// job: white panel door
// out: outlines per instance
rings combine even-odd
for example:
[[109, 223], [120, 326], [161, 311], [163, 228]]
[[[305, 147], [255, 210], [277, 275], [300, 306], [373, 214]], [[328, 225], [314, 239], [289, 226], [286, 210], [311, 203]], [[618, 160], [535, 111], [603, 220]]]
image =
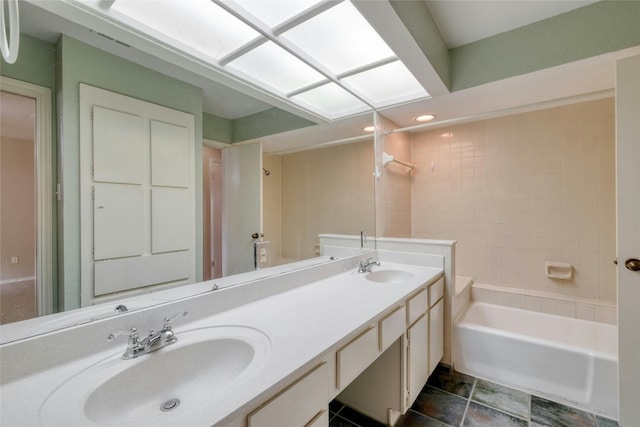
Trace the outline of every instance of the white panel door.
[[93, 106], [93, 155], [94, 181], [105, 182], [142, 184], [143, 179], [143, 120], [140, 116], [110, 109]]
[[190, 155], [189, 134], [188, 129], [182, 126], [151, 120], [151, 184], [155, 186], [188, 187], [190, 180]]
[[152, 188], [151, 217], [151, 224], [152, 230], [151, 234], [152, 250], [152, 254], [173, 251], [187, 250], [189, 247], [189, 231], [192, 226], [189, 216], [189, 193], [187, 189], [154, 187]]
[[195, 140], [195, 119], [193, 115], [101, 89], [80, 84], [80, 231], [81, 305], [85, 306], [117, 298], [120, 292], [127, 292], [128, 296], [150, 292], [156, 287], [164, 288], [193, 282], [197, 279], [196, 268], [198, 255], [196, 247]]
[[640, 55], [619, 61], [617, 65], [616, 98], [616, 147], [617, 203], [618, 310], [619, 336], [619, 424], [623, 427], [637, 426], [640, 419], [640, 408], [637, 388], [640, 383], [640, 287], [640, 271], [634, 271], [628, 260], [636, 259], [640, 260], [640, 192], [637, 187], [640, 183]]
[[98, 260], [136, 256], [142, 255], [144, 248], [144, 201], [142, 187], [138, 185], [114, 184], [95, 184], [94, 191], [94, 259]]
[[222, 272], [224, 276], [250, 271], [254, 269], [253, 240], [252, 233], [262, 233], [262, 148], [260, 143], [250, 144], [226, 148], [223, 150], [224, 176], [223, 231], [223, 268]]

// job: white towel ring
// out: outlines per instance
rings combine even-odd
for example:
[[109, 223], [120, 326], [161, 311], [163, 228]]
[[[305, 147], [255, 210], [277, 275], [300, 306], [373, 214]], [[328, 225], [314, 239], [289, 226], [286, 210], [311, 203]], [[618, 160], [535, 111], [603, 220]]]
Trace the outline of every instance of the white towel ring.
[[[3, 58], [7, 63], [11, 64], [15, 63], [18, 55], [19, 45], [19, 23], [18, 0], [1, 0], [2, 4], [0, 8], [0, 48]], [[8, 22], [5, 16], [5, 2], [8, 7]], [[9, 28], [9, 34], [7, 34], [7, 25]]]

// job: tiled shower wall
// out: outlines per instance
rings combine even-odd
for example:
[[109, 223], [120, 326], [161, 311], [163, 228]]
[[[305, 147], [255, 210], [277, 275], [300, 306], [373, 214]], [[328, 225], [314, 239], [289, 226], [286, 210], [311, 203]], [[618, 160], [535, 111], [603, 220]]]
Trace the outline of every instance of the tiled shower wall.
[[[358, 235], [361, 230], [367, 230], [371, 235], [375, 235], [374, 182], [373, 172], [374, 158], [373, 141], [360, 142], [282, 155], [281, 163], [281, 258], [293, 260], [310, 258], [319, 255], [318, 234], [329, 233]], [[265, 215], [265, 227], [268, 219]]]
[[[390, 162], [378, 171], [382, 174], [376, 181], [376, 190], [379, 194], [376, 200], [376, 236], [383, 237], [411, 237], [411, 178], [410, 169], [395, 162]], [[384, 142], [378, 152], [378, 164], [382, 164], [382, 152], [392, 155], [395, 159], [406, 162], [411, 162], [411, 135], [405, 132], [384, 135]], [[393, 129], [399, 126], [383, 118], [383, 125], [385, 129]]]
[[[412, 179], [412, 238], [457, 239], [456, 274], [473, 277], [475, 282], [539, 292], [558, 294], [571, 298], [616, 301], [616, 282], [613, 261], [615, 254], [615, 125], [613, 97], [582, 103], [458, 125], [412, 134], [412, 160], [417, 166]], [[573, 264], [574, 271], [572, 280], [549, 279], [545, 274], [545, 260]]]

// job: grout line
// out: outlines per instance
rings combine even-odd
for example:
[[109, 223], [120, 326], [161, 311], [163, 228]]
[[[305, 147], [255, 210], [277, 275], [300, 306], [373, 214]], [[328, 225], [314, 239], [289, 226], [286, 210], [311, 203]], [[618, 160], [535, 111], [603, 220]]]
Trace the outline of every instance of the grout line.
[[[438, 387], [430, 385], [431, 384], [426, 384], [426, 386], [430, 388], [444, 393], [449, 395], [457, 397], [463, 399], [467, 400], [468, 399], [471, 397], [471, 394], [467, 397], [462, 396], [458, 394], [454, 393]], [[476, 380], [474, 377], [474, 385]]]
[[416, 411], [412, 409], [408, 409], [407, 413], [411, 412], [415, 414], [420, 417], [424, 418], [431, 421], [435, 421], [447, 427], [454, 427], [449, 424], [432, 417], [429, 416], [420, 412]]
[[474, 378], [474, 380], [473, 385], [468, 398], [460, 425], [461, 426], [463, 425], [465, 420], [470, 403], [477, 384], [478, 378]]

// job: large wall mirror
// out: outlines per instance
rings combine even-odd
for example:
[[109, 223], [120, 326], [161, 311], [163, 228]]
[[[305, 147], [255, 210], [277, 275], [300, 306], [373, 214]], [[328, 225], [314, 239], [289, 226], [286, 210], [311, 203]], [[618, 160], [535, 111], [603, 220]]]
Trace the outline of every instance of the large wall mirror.
[[[194, 115], [195, 164], [191, 165], [195, 176], [195, 277], [182, 285], [253, 270], [253, 242], [266, 241], [269, 261], [260, 267], [276, 267], [277, 272], [302, 267], [300, 261], [320, 257], [318, 235], [325, 233], [358, 235], [363, 229], [371, 236], [375, 236], [374, 135], [362, 129], [373, 122], [372, 113], [364, 111], [342, 120], [319, 120], [311, 114], [297, 115], [267, 98], [259, 99], [237, 90], [237, 83], [207, 77], [207, 71], [189, 69], [162, 59], [161, 55], [109, 37], [109, 28], [89, 28], [87, 17], [52, 13], [56, 8], [41, 8], [38, 2], [20, 2], [21, 51], [15, 64], [2, 63], [3, 174], [11, 172], [5, 161], [17, 166], [19, 160], [26, 165], [21, 172], [30, 171], [25, 184], [36, 192], [48, 189], [44, 199], [33, 196], [23, 208], [29, 210], [32, 224], [44, 208], [51, 210], [49, 234], [54, 237], [44, 251], [49, 253], [49, 271], [36, 269], [42, 250], [38, 243], [39, 230], [32, 226], [22, 236], [35, 243], [32, 248], [17, 247], [15, 233], [2, 233], [3, 253], [16, 252], [17, 265], [30, 271], [3, 268], [3, 340], [20, 338], [12, 332], [22, 328], [25, 336], [118, 314], [113, 308], [145, 294], [179, 286], [180, 282], [94, 298], [88, 307], [80, 293], [93, 291], [84, 285], [85, 275], [82, 271], [83, 210], [78, 178], [86, 167], [81, 148], [83, 116], [79, 87], [84, 85]], [[50, 111], [39, 117], [34, 106], [17, 98], [12, 81], [47, 89], [54, 101]], [[33, 182], [37, 177], [39, 144], [52, 146], [50, 181], [37, 187]], [[48, 122], [53, 140], [40, 139], [43, 130], [23, 129], [21, 134], [8, 134], [13, 125], [21, 124], [19, 114], [26, 116], [30, 125]], [[237, 229], [225, 225], [247, 214], [259, 220], [255, 228]], [[17, 154], [12, 147], [21, 143], [30, 139], [31, 145]], [[5, 282], [13, 284], [13, 295], [4, 294]], [[254, 150], [252, 161], [237, 152]], [[4, 222], [6, 208], [15, 202], [2, 200]], [[229, 248], [241, 240], [240, 254]], [[62, 310], [69, 314], [73, 315], [58, 323]], [[16, 116], [5, 117], [14, 107], [20, 109]], [[18, 313], [8, 314], [12, 305], [21, 307]], [[248, 184], [242, 174], [251, 176], [255, 184]], [[47, 292], [47, 298], [38, 300], [37, 292]], [[1, 182], [19, 179], [17, 173]], [[30, 252], [32, 258], [24, 257], [20, 251]], [[249, 230], [260, 234], [256, 241]], [[107, 308], [97, 311], [94, 303]], [[216, 223], [216, 216], [227, 223]], [[128, 310], [143, 307], [133, 304]], [[40, 274], [51, 275], [43, 281]], [[26, 297], [20, 289], [29, 289]]]

